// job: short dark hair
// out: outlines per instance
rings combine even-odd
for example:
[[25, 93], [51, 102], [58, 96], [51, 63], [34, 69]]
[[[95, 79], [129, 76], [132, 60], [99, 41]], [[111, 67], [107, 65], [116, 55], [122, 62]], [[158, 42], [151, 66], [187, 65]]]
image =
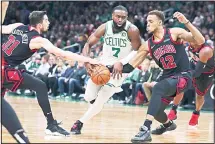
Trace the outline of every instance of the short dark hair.
[[30, 24], [30, 25], [35, 26], [43, 21], [44, 15], [46, 15], [46, 11], [35, 11], [31, 12], [29, 16]]
[[122, 10], [128, 13], [128, 12], [127, 8], [121, 5], [117, 5], [119, 6], [114, 7], [112, 13], [116, 10]]
[[165, 19], [165, 16], [163, 12], [158, 10], [154, 10], [152, 11], [151, 11], [147, 14], [150, 15], [156, 15], [161, 21], [162, 19], [162, 23], [164, 23]]

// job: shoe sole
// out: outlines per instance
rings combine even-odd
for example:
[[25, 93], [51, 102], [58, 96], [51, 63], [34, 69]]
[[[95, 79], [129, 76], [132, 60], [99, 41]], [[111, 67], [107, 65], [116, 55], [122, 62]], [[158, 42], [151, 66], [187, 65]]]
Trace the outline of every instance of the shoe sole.
[[50, 130], [46, 129], [45, 132], [45, 134], [55, 136], [66, 136], [67, 137], [71, 135], [67, 135], [61, 134], [57, 132], [51, 132]]
[[80, 131], [79, 133], [71, 131], [70, 133], [74, 135], [80, 135], [81, 133]]
[[198, 124], [196, 125], [190, 125], [189, 123], [188, 128], [189, 129], [197, 130], [198, 128]]
[[149, 140], [142, 141], [140, 140], [131, 140], [132, 143], [144, 143], [151, 142], [153, 140], [151, 139]]

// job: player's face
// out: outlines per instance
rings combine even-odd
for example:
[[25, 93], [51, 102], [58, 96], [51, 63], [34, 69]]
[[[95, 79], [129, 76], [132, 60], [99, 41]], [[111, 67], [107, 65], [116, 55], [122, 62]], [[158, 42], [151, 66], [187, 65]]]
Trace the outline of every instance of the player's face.
[[160, 19], [155, 15], [148, 15], [147, 20], [147, 31], [150, 33], [155, 31], [162, 23]]
[[112, 15], [112, 18], [117, 28], [121, 28], [123, 25], [123, 23], [124, 25], [126, 21], [128, 16], [127, 17], [127, 12], [126, 12], [122, 10], [115, 10]]
[[44, 18], [42, 24], [42, 31], [44, 32], [48, 30], [50, 22], [49, 23], [48, 16], [46, 15], [44, 15]]

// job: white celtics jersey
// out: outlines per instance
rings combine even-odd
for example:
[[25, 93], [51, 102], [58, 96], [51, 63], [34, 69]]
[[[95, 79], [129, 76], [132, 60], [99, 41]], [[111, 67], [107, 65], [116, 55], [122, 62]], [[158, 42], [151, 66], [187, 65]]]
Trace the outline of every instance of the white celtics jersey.
[[108, 65], [112, 65], [116, 62], [124, 58], [129, 55], [129, 54], [132, 50], [132, 48], [130, 40], [129, 40], [127, 32], [130, 26], [131, 26], [131, 22], [127, 21], [125, 26], [124, 31], [122, 31], [118, 33], [113, 33], [113, 20], [106, 22], [106, 29], [104, 37], [103, 52], [103, 54], [100, 60], [101, 60], [103, 64]]

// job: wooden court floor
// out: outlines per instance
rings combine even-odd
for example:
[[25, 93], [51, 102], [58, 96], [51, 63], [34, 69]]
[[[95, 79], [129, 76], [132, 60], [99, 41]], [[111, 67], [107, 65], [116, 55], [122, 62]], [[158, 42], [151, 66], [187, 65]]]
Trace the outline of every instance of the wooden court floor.
[[[139, 126], [143, 123], [146, 113], [147, 107], [129, 106], [124, 106], [117, 104], [106, 104], [104, 107], [102, 112], [98, 115], [85, 124], [82, 131], [82, 135], [75, 136], [74, 134], [69, 137], [51, 136], [46, 136], [44, 132], [46, 125], [46, 121], [38, 104], [36, 99], [32, 98], [14, 97], [6, 96], [7, 101], [9, 102], [15, 110], [20, 120], [30, 139], [31, 143], [130, 143], [130, 139], [138, 132]], [[188, 122], [191, 115], [191, 111], [179, 111], [179, 115], [176, 123], [178, 126], [176, 130], [171, 132], [167, 132], [160, 136], [152, 136], [152, 142], [155, 143], [200, 143], [214, 143], [214, 126], [213, 113], [209, 112], [201, 113], [198, 129], [190, 129], [188, 126]], [[88, 107], [88, 104], [84, 102], [70, 102], [51, 100], [51, 104], [54, 116], [58, 120], [63, 120], [63, 124], [61, 126], [69, 131], [74, 122], [84, 114]], [[2, 127], [2, 143], [13, 143], [15, 142], [4, 127]], [[152, 128], [154, 128], [160, 124], [154, 121]]]

